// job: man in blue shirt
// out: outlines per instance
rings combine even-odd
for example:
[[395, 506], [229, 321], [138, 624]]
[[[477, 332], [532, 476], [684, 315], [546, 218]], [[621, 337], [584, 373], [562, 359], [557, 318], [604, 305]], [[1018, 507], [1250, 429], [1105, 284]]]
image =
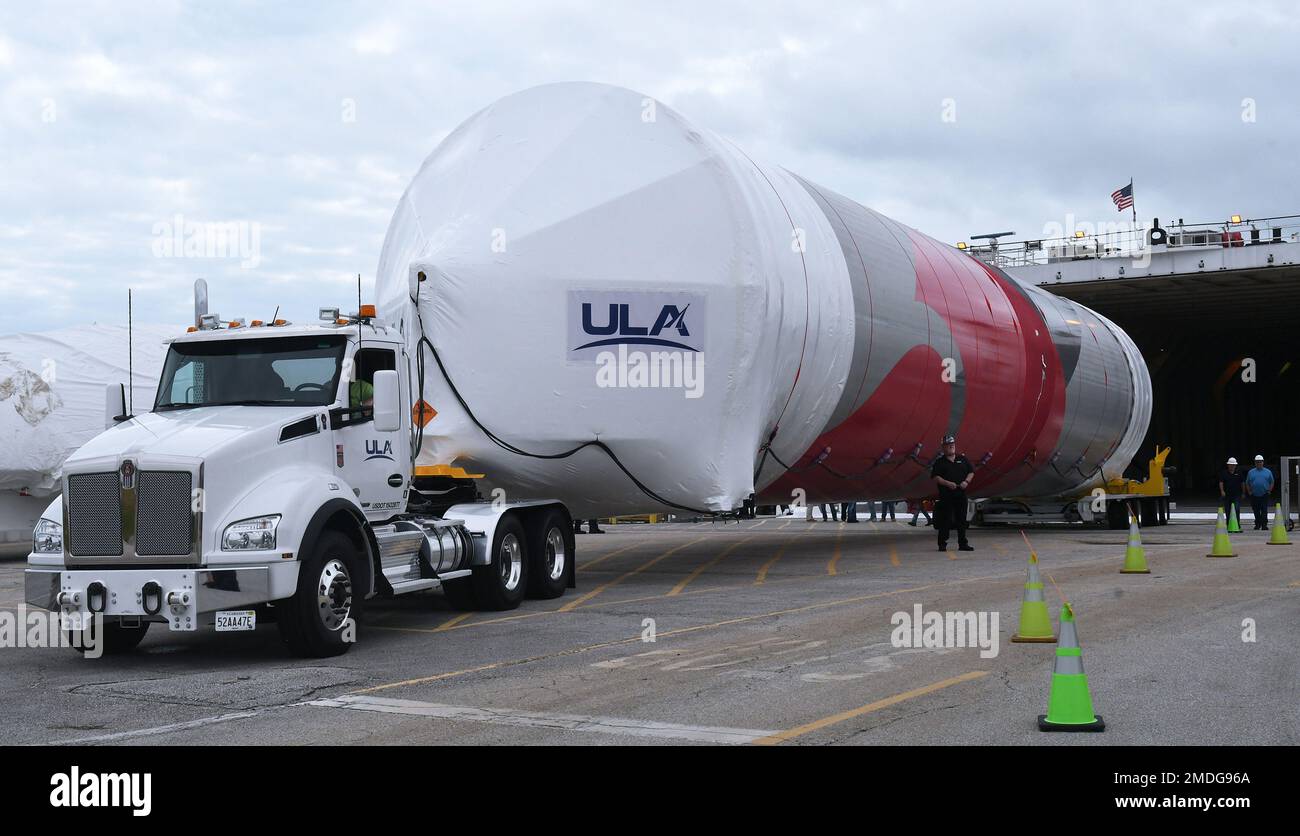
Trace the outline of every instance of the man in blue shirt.
[[1246, 491], [1249, 495], [1255, 519], [1255, 530], [1267, 530], [1267, 501], [1274, 486], [1273, 474], [1264, 464], [1264, 459], [1262, 455], [1256, 455], [1254, 467], [1246, 474]]

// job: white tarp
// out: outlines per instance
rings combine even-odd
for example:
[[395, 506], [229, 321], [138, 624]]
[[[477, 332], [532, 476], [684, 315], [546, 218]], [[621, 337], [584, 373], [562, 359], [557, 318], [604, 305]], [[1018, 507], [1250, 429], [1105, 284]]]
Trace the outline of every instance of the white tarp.
[[[628, 90], [593, 84], [558, 84], [509, 95], [467, 120], [427, 159], [397, 207], [381, 256], [376, 280], [381, 317], [402, 322], [414, 352], [421, 325], [473, 415], [503, 443], [494, 443], [459, 405], [428, 350], [425, 354], [425, 397], [439, 412], [425, 432], [420, 464], [456, 463], [486, 474], [486, 485], [506, 488], [508, 499], [558, 495], [578, 515], [634, 512], [659, 507], [602, 451], [589, 447], [567, 458], [547, 460], [503, 448], [550, 456], [596, 439], [609, 446], [629, 472], [670, 503], [711, 510], [732, 509], [753, 492], [756, 451], [779, 424], [774, 449], [792, 461], [818, 437], [841, 396], [853, 345], [853, 307], [847, 272], [833, 231], [807, 191], [786, 170], [758, 165], [725, 139], [694, 127], [669, 108]], [[418, 287], [420, 323], [408, 303]]]
[[[104, 429], [105, 386], [110, 383], [128, 383], [128, 330], [125, 326], [91, 325], [40, 333], [24, 333], [0, 336], [0, 492], [27, 492], [35, 496], [57, 495], [62, 464], [70, 453]], [[166, 350], [164, 342], [185, 330], [174, 326], [136, 325], [134, 329], [134, 406], [137, 413], [151, 409]]]

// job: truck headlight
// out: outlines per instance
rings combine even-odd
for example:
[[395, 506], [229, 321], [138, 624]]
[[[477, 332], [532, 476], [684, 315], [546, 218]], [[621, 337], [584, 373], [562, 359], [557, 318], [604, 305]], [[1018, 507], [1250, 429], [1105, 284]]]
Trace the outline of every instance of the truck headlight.
[[226, 527], [222, 539], [222, 550], [269, 550], [276, 548], [276, 533], [281, 515], [270, 515], [236, 522]]
[[46, 519], [41, 519], [33, 530], [33, 552], [41, 554], [61, 554], [63, 550], [63, 528], [61, 523]]

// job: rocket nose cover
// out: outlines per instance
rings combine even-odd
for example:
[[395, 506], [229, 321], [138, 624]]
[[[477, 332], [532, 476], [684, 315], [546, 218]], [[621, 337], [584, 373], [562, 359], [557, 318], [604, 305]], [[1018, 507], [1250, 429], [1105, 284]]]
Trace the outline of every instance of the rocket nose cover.
[[669, 503], [705, 510], [729, 510], [752, 493], [759, 450], [776, 428], [772, 451], [792, 462], [816, 439], [842, 395], [853, 343], [853, 306], [842, 256], [821, 210], [787, 171], [758, 166], [726, 140], [694, 128], [672, 110], [633, 91], [593, 84], [564, 84], [524, 90], [479, 112], [449, 136], [425, 162], [397, 207], [381, 256], [376, 285], [385, 317], [401, 321], [412, 350], [424, 353], [425, 397], [439, 412], [425, 431], [420, 463], [465, 463], [516, 498], [562, 495], [576, 514], [643, 511], [656, 506], [603, 451], [590, 446], [562, 459], [546, 458], [599, 439], [643, 485]]

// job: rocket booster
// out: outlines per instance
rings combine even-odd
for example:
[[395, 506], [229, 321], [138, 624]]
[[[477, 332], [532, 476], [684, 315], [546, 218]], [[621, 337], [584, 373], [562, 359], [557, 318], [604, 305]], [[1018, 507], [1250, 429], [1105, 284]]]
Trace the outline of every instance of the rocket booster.
[[761, 502], [788, 502], [799, 490], [808, 501], [920, 498], [934, 494], [928, 467], [949, 432], [977, 469], [971, 491], [976, 496], [1050, 496], [1084, 491], [1120, 474], [1137, 451], [1151, 415], [1151, 384], [1142, 356], [1122, 329], [1085, 307], [1040, 290], [787, 170], [766, 165], [655, 100], [619, 87], [560, 83], [509, 95], [462, 123], [426, 160], [397, 207], [380, 258], [376, 285], [383, 317], [400, 325], [418, 362], [411, 372], [413, 392], [438, 410], [423, 431], [417, 464], [454, 464], [479, 473], [508, 499], [558, 498], [578, 517], [670, 510], [727, 511], [752, 496]]

